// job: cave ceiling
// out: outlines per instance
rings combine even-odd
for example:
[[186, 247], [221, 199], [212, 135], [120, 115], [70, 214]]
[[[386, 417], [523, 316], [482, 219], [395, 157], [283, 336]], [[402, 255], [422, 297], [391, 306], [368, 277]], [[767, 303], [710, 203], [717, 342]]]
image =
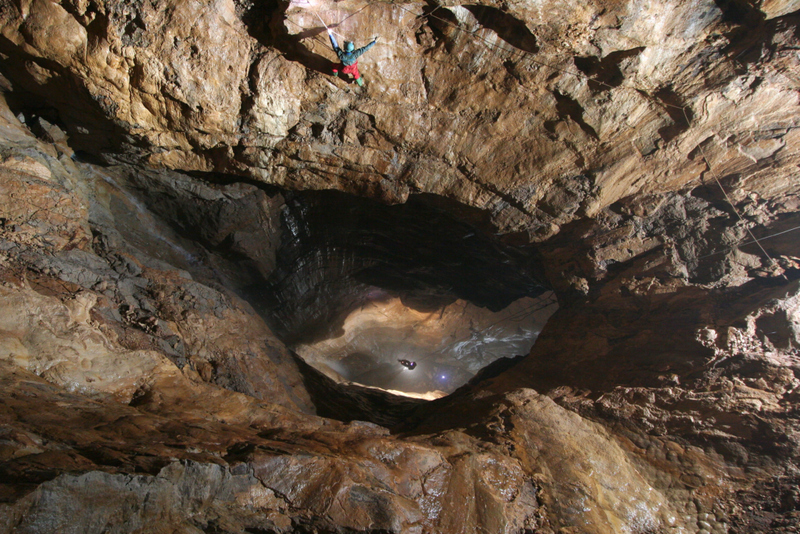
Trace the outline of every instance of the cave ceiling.
[[[230, 0], [0, 0], [0, 533], [90, 532], [699, 533], [797, 532], [800, 521], [800, 82], [800, 4], [795, 0], [410, 2]], [[559, 302], [545, 326], [519, 330], [534, 346], [485, 366], [474, 357], [466, 385], [431, 403], [333, 379], [291, 351], [349, 331], [353, 310], [397, 310], [398, 315], [462, 313], [469, 305], [496, 313], [519, 298], [538, 298], [546, 290]], [[326, 25], [342, 40], [377, 44], [359, 58], [363, 87], [347, 76], [336, 77]], [[340, 356], [364, 375], [372, 364], [345, 350]], [[343, 266], [359, 272], [342, 283], [313, 273], [334, 273]], [[293, 268], [317, 253], [313, 269]]]

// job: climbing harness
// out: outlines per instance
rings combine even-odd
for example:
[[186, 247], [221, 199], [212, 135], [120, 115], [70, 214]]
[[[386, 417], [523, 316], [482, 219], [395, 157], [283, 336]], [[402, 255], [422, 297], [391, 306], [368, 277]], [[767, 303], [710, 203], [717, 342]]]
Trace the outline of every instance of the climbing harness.
[[[357, 58], [368, 49], [377, 43], [377, 38], [373, 39], [372, 43], [356, 51], [353, 42], [345, 40], [343, 49], [349, 54], [354, 54], [354, 59], [348, 60], [339, 55], [339, 47], [335, 36], [345, 39], [339, 34], [332, 31], [325, 21], [311, 6], [310, 2], [307, 2], [308, 8], [319, 20], [325, 28], [330, 38], [331, 44], [339, 59], [339, 64], [335, 65], [332, 71], [333, 77], [338, 77], [339, 73], [351, 75], [361, 88], [364, 84], [363, 79], [358, 69]], [[367, 4], [355, 13], [345, 18], [347, 19], [359, 13], [370, 5]], [[337, 21], [339, 20], [337, 4]], [[301, 28], [301, 26], [291, 21], [289, 21]], [[352, 63], [346, 63], [346, 61], [352, 61]], [[337, 22], [338, 25], [342, 22]]]

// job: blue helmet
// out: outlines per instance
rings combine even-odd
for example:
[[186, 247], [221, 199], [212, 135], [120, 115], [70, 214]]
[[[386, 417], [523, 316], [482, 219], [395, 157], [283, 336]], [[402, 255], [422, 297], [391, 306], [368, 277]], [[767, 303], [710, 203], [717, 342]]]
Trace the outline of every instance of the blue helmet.
[[349, 41], [347, 41], [344, 43], [344, 47], [346, 52], [350, 52], [354, 51], [355, 47], [354, 43]]

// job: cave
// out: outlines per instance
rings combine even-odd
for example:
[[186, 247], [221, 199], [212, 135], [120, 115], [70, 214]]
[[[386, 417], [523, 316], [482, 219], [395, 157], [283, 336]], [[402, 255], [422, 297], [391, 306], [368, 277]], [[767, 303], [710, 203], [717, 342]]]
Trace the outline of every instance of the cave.
[[[0, 534], [21, 533], [530, 534], [793, 533], [800, 523], [800, 126], [800, 11], [797, 2], [582, 2], [451, 3], [344, 0], [215, 0], [209, 1], [30, 0], [0, 5]], [[361, 45], [377, 40], [358, 60], [362, 80], [332, 74], [338, 60], [326, 31]]]
[[[100, 178], [96, 185], [120, 199], [107, 205], [126, 241], [155, 256], [179, 255], [172, 260], [200, 279], [230, 287], [253, 307], [283, 344], [297, 356], [333, 381], [360, 385], [431, 400], [453, 392], [490, 364], [527, 354], [550, 314], [557, 308], [556, 297], [546, 283], [535, 246], [497, 235], [487, 213], [434, 195], [414, 195], [402, 204], [391, 205], [335, 191], [295, 192], [240, 183], [233, 176], [185, 177], [155, 185], [152, 179], [128, 172], [121, 174], [83, 162], [88, 173]], [[224, 194], [200, 203], [180, 189], [202, 187], [203, 181]], [[253, 223], [266, 214], [259, 207], [259, 198], [267, 200], [269, 225], [266, 230]], [[247, 224], [261, 236], [245, 236]], [[337, 414], [345, 419], [355, 414]], [[235, 189], [239, 198], [229, 197]]]
[[282, 209], [281, 243], [276, 252], [276, 268], [262, 286], [252, 290], [275, 334], [304, 360], [332, 378], [412, 394], [441, 396], [462, 386], [482, 368], [501, 358], [512, 358], [527, 353], [556, 303], [542, 278], [534, 247], [507, 245], [491, 232], [491, 221], [479, 211], [429, 195], [411, 196], [406, 203], [390, 206], [336, 192], [293, 194]]

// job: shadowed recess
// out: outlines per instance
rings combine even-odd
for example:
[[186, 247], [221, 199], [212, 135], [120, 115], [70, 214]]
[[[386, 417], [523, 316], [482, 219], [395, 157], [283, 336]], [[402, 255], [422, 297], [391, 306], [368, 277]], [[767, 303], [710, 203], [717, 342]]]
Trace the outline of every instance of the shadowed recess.
[[392, 206], [335, 192], [308, 192], [288, 195], [282, 217], [282, 243], [277, 255], [277, 268], [263, 287], [253, 289], [260, 298], [263, 313], [275, 330], [301, 357], [331, 378], [432, 397], [450, 393], [495, 359], [527, 353], [555, 303], [542, 280], [534, 247], [509, 245], [493, 233], [485, 213], [429, 194], [412, 196], [406, 204]]
[[495, 32], [502, 39], [518, 49], [531, 53], [537, 53], [539, 49], [536, 38], [527, 27], [525, 23], [498, 9], [490, 6], [474, 5], [463, 6], [472, 13], [481, 25]]

